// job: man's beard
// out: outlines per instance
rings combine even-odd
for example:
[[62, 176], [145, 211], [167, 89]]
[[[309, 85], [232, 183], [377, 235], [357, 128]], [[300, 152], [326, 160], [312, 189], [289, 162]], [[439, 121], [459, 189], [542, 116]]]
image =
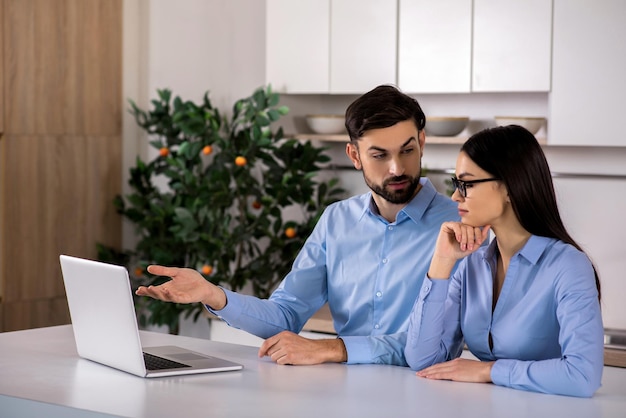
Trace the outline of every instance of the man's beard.
[[[412, 177], [406, 175], [393, 177], [385, 180], [382, 185], [377, 185], [370, 181], [363, 171], [363, 176], [366, 184], [373, 192], [389, 202], [393, 204], [406, 204], [412, 199], [416, 191], [419, 186], [420, 176]], [[388, 190], [387, 187], [389, 183], [394, 182], [406, 181], [407, 179], [409, 181], [409, 185], [405, 188], [401, 190]]]

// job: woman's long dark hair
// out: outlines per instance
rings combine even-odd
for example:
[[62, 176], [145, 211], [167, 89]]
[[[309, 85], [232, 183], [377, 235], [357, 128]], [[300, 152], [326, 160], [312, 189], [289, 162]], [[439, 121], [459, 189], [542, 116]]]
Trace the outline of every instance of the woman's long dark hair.
[[[546, 157], [535, 137], [525, 128], [515, 125], [486, 129], [475, 134], [466, 141], [461, 149], [478, 166], [503, 182], [506, 187], [512, 207], [522, 227], [534, 235], [558, 239], [573, 246], [583, 253], [583, 250], [568, 233], [563, 223], [559, 212], [551, 174]], [[592, 262], [599, 299], [600, 297], [600, 283], [596, 268]]]

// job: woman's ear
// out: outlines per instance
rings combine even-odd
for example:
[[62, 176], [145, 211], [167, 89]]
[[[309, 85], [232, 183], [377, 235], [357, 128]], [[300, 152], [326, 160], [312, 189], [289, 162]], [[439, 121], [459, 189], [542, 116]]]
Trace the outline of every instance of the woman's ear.
[[346, 153], [348, 157], [352, 162], [354, 166], [357, 170], [361, 170], [362, 169], [362, 165], [360, 159], [358, 147], [358, 145], [354, 143], [350, 142], [346, 144]]

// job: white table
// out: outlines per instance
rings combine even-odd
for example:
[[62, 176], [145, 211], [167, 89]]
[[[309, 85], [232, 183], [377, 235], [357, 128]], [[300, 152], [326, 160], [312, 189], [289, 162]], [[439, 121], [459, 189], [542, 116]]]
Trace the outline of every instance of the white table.
[[626, 417], [626, 369], [606, 367], [604, 371], [603, 386], [591, 400], [526, 392], [491, 385], [433, 381], [416, 377], [410, 369], [396, 366], [331, 364], [314, 366], [281, 366], [257, 357], [257, 348], [149, 332], [140, 332], [144, 345], [178, 345], [242, 363], [245, 369], [240, 371], [169, 378], [143, 379], [77, 357], [71, 325], [0, 334], [0, 417], [100, 417], [109, 415], [135, 417], [313, 417], [319, 418], [340, 417], [506, 417]]

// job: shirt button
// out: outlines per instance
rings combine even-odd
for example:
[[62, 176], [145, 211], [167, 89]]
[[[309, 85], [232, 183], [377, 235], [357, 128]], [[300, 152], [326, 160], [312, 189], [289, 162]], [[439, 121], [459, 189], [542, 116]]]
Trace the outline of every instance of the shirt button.
[[376, 294], [377, 297], [381, 297], [382, 296], [382, 292], [378, 291]]
[[393, 230], [393, 226], [388, 226], [388, 230], [391, 230], [389, 231]]
[[374, 327], [375, 329], [379, 329], [380, 327], [380, 325], [379, 324], [375, 324]]
[[388, 261], [387, 257], [386, 259], [385, 257], [382, 261], [383, 264], [386, 264]]

